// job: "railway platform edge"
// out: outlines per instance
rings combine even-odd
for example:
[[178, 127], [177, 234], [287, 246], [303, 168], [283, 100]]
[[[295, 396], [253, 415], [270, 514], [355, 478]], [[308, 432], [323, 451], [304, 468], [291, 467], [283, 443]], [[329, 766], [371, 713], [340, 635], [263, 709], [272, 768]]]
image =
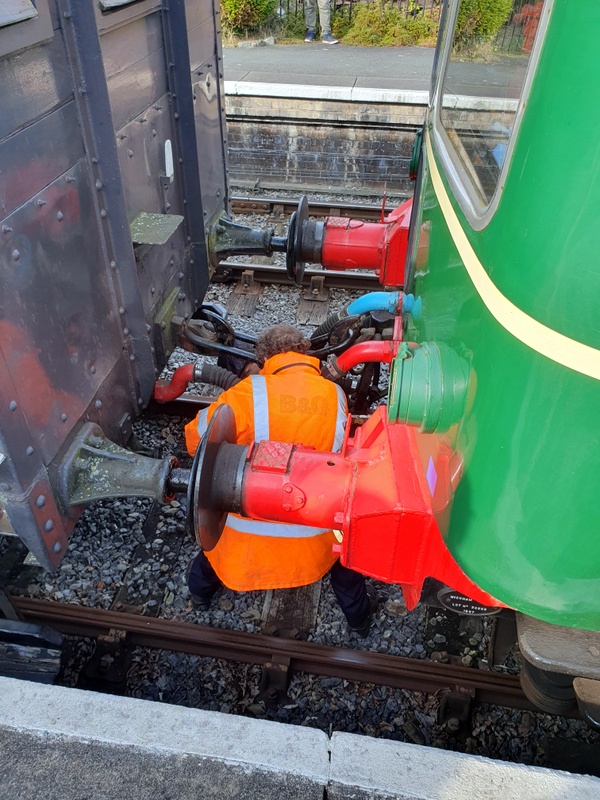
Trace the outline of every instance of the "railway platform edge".
[[600, 794], [600, 778], [525, 766], [399, 742], [337, 732], [330, 738], [320, 730], [130, 698], [100, 694], [0, 677], [0, 734], [5, 776], [0, 787], [0, 800], [19, 797], [70, 800], [85, 797], [153, 799], [208, 797], [288, 800], [322, 798], [325, 789], [330, 800], [357, 798], [412, 800], [522, 800], [596, 800]]

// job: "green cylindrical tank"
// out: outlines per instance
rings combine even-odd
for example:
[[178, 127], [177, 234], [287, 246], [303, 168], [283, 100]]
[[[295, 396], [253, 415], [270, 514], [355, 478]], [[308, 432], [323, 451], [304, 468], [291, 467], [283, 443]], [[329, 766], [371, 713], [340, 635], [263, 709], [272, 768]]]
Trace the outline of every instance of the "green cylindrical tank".
[[[529, 615], [557, 624], [600, 631], [600, 380], [595, 376], [600, 338], [600, 82], [597, 78], [600, 5], [596, 0], [555, 0], [497, 208], [480, 231], [470, 225], [453, 192], [434, 131], [435, 111], [430, 114], [426, 139], [420, 222], [430, 237], [427, 264], [417, 269], [410, 289], [423, 298], [423, 318], [408, 335], [422, 341], [443, 343], [471, 361], [471, 396], [457, 433], [456, 446], [466, 462], [464, 476], [456, 491], [446, 542], [452, 554], [469, 577], [499, 600]], [[509, 307], [474, 283], [464, 255], [470, 248], [496, 291], [526, 315], [515, 323]], [[550, 331], [545, 355], [539, 352], [536, 324], [536, 320]], [[446, 193], [453, 213], [443, 204]]]

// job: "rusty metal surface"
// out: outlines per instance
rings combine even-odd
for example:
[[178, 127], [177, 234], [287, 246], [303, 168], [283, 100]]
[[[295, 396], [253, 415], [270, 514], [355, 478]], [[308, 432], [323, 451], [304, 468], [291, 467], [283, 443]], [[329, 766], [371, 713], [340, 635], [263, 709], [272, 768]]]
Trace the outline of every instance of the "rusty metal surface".
[[532, 664], [539, 669], [596, 680], [600, 680], [600, 632], [559, 626], [544, 622], [517, 612], [516, 616], [519, 646], [523, 656]]
[[[190, 314], [194, 300], [201, 300], [208, 280], [203, 198], [210, 200], [207, 216], [217, 215], [226, 204], [220, 87], [210, 89], [214, 96], [206, 108], [192, 96], [191, 68], [209, 61], [218, 83], [220, 48], [212, 3], [177, 0], [143, 0], [110, 10], [90, 0], [39, 0], [36, 5], [47, 36], [39, 38], [28, 19], [0, 31], [0, 39], [26, 43], [16, 57], [6, 57], [0, 40], [0, 327], [0, 502], [12, 527], [46, 568], [57, 566], [75, 519], [61, 515], [55, 501], [55, 471], [60, 454], [79, 425], [87, 420], [99, 423], [110, 438], [123, 443], [131, 431], [131, 421], [151, 395], [157, 369], [164, 365], [169, 348], [162, 339], [173, 314]], [[187, 217], [164, 244], [134, 247], [128, 226], [139, 213], [177, 214]], [[174, 165], [172, 179], [165, 175], [166, 141], [173, 141]], [[189, 148], [184, 129], [200, 139]], [[179, 44], [187, 38], [195, 61]], [[21, 38], [26, 25], [33, 38]]]
[[193, 624], [39, 600], [12, 597], [11, 601], [25, 620], [50, 624], [65, 633], [82, 636], [95, 636], [112, 630], [126, 631], [132, 644], [261, 665], [288, 660], [292, 669], [328, 676], [430, 693], [460, 687], [474, 693], [474, 701], [532, 710], [533, 706], [522, 693], [517, 677], [447, 664], [413, 660], [365, 651], [331, 647], [313, 643], [214, 628]]

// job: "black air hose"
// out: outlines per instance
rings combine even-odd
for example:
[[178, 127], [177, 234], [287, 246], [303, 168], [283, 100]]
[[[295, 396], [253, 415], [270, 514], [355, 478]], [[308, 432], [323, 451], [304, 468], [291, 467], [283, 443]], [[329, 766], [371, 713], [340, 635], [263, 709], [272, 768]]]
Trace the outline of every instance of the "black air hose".
[[240, 378], [233, 373], [226, 369], [210, 363], [202, 362], [196, 362], [194, 369], [194, 381], [210, 384], [226, 390], [240, 382]]
[[347, 306], [344, 309], [331, 315], [312, 332], [311, 337], [311, 341], [318, 339], [318, 338], [327, 334], [331, 331], [336, 324], [347, 316]]

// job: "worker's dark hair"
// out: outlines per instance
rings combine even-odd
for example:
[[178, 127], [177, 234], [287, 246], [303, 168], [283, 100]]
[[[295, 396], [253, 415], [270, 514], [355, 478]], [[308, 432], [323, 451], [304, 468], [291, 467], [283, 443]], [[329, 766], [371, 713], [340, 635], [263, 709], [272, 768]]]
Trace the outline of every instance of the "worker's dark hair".
[[262, 365], [271, 357], [280, 353], [290, 352], [305, 353], [310, 349], [311, 345], [310, 341], [298, 330], [291, 326], [283, 324], [269, 329], [258, 339], [256, 346], [256, 355], [258, 362]]

